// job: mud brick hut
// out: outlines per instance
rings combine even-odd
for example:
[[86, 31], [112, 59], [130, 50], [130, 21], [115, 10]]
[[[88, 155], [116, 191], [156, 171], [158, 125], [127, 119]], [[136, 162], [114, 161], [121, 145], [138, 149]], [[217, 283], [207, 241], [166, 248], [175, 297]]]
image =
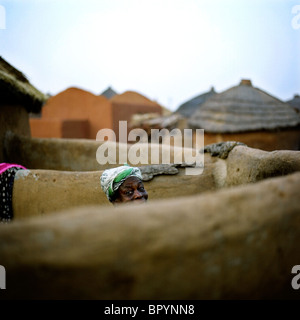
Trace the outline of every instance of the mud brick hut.
[[15, 133], [16, 134], [27, 137], [31, 137], [31, 133], [29, 121], [29, 113], [38, 114], [41, 110], [42, 106], [47, 99], [47, 96], [34, 87], [28, 80], [23, 73], [16, 69], [0, 56], [0, 162], [9, 162], [10, 160], [4, 152], [4, 145], [7, 132]]
[[133, 115], [138, 114], [151, 113], [156, 112], [159, 116], [162, 112], [162, 107], [158, 104], [138, 93], [133, 91], [127, 91], [121, 94], [116, 94], [110, 87], [100, 95], [95, 95], [90, 92], [77, 88], [73, 87], [65, 90], [50, 98], [42, 109], [42, 114], [41, 119], [31, 118], [30, 123], [33, 137], [50, 138], [65, 138], [96, 139], [97, 133], [100, 129], [110, 129], [114, 130], [118, 141], [119, 123], [121, 120], [130, 122]]
[[142, 95], [134, 91], [127, 91], [121, 94], [113, 96], [110, 100], [112, 107], [113, 121], [113, 125], [112, 129], [113, 129], [117, 137], [119, 136], [119, 121], [127, 121], [128, 125], [130, 124], [132, 120], [136, 115], [151, 114], [155, 114], [159, 116], [163, 114], [163, 108], [157, 102], [153, 101]]
[[296, 110], [289, 105], [258, 88], [253, 87], [250, 80], [241, 80], [240, 84], [211, 97], [198, 108], [188, 123], [191, 128], [200, 128], [205, 130], [205, 144], [231, 140], [243, 142], [249, 146], [269, 151], [279, 149], [300, 150], [300, 117]]
[[103, 96], [97, 96], [85, 90], [73, 87], [71, 87], [51, 97], [43, 107], [40, 119], [31, 118], [30, 123], [33, 137], [48, 138], [70, 138], [95, 139], [98, 131], [102, 127], [106, 127], [110, 128], [112, 125], [112, 121], [111, 106], [108, 100]]
[[192, 118], [193, 114], [208, 98], [212, 96], [216, 93], [213, 86], [210, 91], [201, 94], [187, 101], [179, 106], [175, 112], [169, 112], [158, 117], [157, 114], [136, 115], [132, 118], [131, 125], [132, 128], [140, 128], [144, 129], [147, 133], [151, 140], [151, 129], [167, 129], [171, 131], [172, 129], [177, 128], [182, 131], [187, 127], [187, 123], [188, 119]]

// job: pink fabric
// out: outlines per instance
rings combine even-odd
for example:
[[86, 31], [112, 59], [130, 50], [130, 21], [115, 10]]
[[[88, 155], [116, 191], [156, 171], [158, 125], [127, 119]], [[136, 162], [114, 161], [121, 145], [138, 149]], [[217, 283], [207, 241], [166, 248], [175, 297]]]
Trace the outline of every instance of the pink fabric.
[[8, 169], [12, 167], [18, 167], [24, 169], [28, 169], [23, 166], [18, 164], [6, 163], [0, 163], [0, 174], [1, 174]]

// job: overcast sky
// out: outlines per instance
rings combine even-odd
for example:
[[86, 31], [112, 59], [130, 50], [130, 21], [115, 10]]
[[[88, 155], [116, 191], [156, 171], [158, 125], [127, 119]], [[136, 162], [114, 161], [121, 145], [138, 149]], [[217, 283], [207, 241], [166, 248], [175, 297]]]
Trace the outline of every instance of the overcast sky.
[[129, 90], [136, 91], [172, 110], [176, 110], [183, 102], [209, 90], [213, 86], [218, 93], [238, 84], [242, 78], [251, 79], [253, 85], [285, 101], [300, 93], [300, 1], [282, 0], [145, 0], [0, 0], [0, 55], [10, 63], [25, 74], [31, 83], [45, 93], [57, 94], [69, 87], [78, 87], [98, 95], [109, 86], [119, 93]]

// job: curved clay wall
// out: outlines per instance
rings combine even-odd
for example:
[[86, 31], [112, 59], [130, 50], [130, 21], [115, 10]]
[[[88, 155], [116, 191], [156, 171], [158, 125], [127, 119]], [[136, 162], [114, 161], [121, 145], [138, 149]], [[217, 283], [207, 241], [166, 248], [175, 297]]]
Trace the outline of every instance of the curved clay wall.
[[[28, 138], [12, 134], [7, 134], [5, 141], [5, 152], [8, 156], [10, 162], [22, 164], [27, 168], [32, 169], [67, 170], [68, 171], [95, 171], [104, 169], [114, 167], [120, 163], [125, 163], [119, 161], [119, 153], [127, 152], [129, 155], [130, 144], [124, 144], [116, 143], [116, 158], [115, 160], [116, 164], [108, 163], [101, 165], [97, 160], [97, 150], [103, 144], [99, 141], [87, 139], [71, 139], [39, 138]], [[170, 147], [170, 163], [174, 163], [174, 154], [179, 154], [182, 160], [183, 148]], [[147, 163], [151, 163], [151, 148], [150, 144], [145, 144], [141, 149], [147, 151], [148, 157]], [[130, 160], [128, 156], [126, 163], [135, 165]], [[161, 148], [160, 146], [160, 160], [161, 158]], [[105, 142], [110, 144], [113, 142]]]
[[[107, 199], [100, 186], [100, 177], [103, 171], [81, 172], [74, 172], [47, 170], [26, 170], [16, 173], [13, 192], [13, 203], [14, 219], [42, 215], [46, 213], [52, 213], [64, 209], [87, 205], [113, 206]], [[215, 189], [215, 182], [213, 176], [213, 162], [207, 156], [206, 167], [202, 175], [196, 176], [185, 175], [185, 169], [179, 169], [177, 175], [162, 175], [156, 176], [150, 181], [145, 181], [144, 184], [149, 196], [149, 203], [158, 199], [173, 198], [191, 195]]]
[[1, 225], [0, 242], [1, 263], [7, 269], [7, 286], [2, 298], [13, 299], [183, 299], [278, 299], [299, 298], [299, 292], [291, 287], [292, 267], [299, 264], [300, 258], [299, 244], [300, 240], [300, 204], [299, 200], [300, 172], [295, 174], [265, 180], [257, 183], [234, 187], [183, 198], [160, 200], [143, 205], [143, 209], [133, 205], [116, 208], [109, 208], [100, 206], [79, 208], [41, 217], [23, 219], [7, 225]]
[[[269, 152], [236, 145], [225, 160], [217, 157], [212, 157], [209, 153], [205, 153], [204, 164], [204, 170], [202, 174], [193, 176], [187, 175], [184, 168], [178, 168], [179, 173], [172, 175], [158, 175], [149, 181], [145, 181], [145, 186], [149, 194], [149, 202], [155, 201], [159, 199], [175, 198], [193, 195], [221, 188], [256, 182], [267, 178], [286, 175], [300, 170], [300, 152], [294, 151], [285, 151]], [[13, 192], [13, 206], [15, 219], [49, 213], [73, 207], [88, 205], [104, 205], [111, 206], [100, 187], [100, 177], [103, 171], [79, 172], [56, 171], [50, 170], [27, 170], [16, 173]]]
[[21, 136], [11, 134], [6, 136], [5, 145], [5, 151], [8, 156], [9, 162], [23, 164], [26, 168], [33, 169], [66, 170], [67, 171], [84, 171], [101, 170], [101, 167], [96, 159], [96, 153], [100, 143], [89, 139], [78, 139], [34, 138], [28, 138]]

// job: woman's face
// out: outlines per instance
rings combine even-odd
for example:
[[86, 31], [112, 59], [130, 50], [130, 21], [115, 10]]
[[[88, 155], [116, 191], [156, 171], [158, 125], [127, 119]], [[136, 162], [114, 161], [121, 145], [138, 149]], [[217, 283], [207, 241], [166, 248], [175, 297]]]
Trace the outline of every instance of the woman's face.
[[126, 179], [119, 188], [117, 192], [116, 199], [114, 202], [114, 204], [124, 203], [128, 203], [132, 202], [137, 203], [144, 203], [146, 202], [148, 198], [148, 194], [144, 188], [143, 182], [138, 178], [134, 176], [133, 176]]

